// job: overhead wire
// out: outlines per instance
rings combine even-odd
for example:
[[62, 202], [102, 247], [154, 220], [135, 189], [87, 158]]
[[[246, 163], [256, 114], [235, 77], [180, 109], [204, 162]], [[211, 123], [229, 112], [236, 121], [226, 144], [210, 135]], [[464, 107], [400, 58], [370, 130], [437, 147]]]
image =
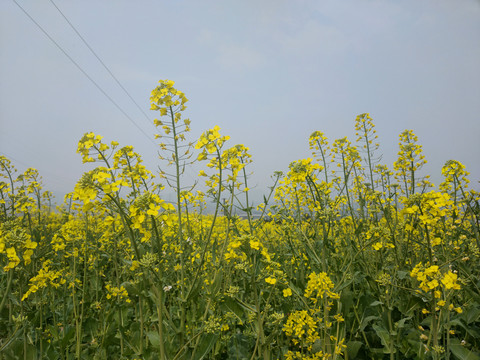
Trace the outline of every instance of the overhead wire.
[[[50, 175], [47, 180], [55, 182], [60, 185], [63, 185], [67, 180], [67, 182], [71, 180], [62, 175], [63, 174], [54, 173], [50, 171], [44, 169], [43, 168], [41, 172], [42, 174], [41, 176], [44, 180], [48, 178], [42, 175], [45, 174]], [[36, 167], [29, 166], [28, 164], [13, 157], [1, 150], [0, 151], [0, 155], [4, 156], [9, 160], [13, 161], [13, 165], [14, 165], [16, 170], [18, 170], [17, 167], [19, 163], [21, 165], [26, 169], [32, 168], [38, 170]], [[61, 181], [59, 180], [63, 180], [63, 182]]]
[[[135, 126], [156, 146], [157, 145], [151, 138], [113, 99], [112, 97], [107, 94], [105, 90], [90, 76], [88, 74], [53, 38], [17, 1], [13, 0], [13, 1], [25, 14], [44, 34], [82, 73], [83, 75], [87, 77], [102, 94]], [[118, 85], [142, 113], [148, 122], [153, 126], [148, 116], [141, 107], [104, 62], [93, 49], [72, 23], [56, 4], [53, 0], [49, 0], [52, 4], [90, 51], [110, 75]], [[191, 174], [191, 168], [186, 170]]]
[[[119, 86], [131, 100], [142, 113], [152, 126], [153, 125], [148, 116], [145, 112], [121, 83], [109, 68], [102, 60], [93, 49], [72, 23], [67, 17], [60, 9], [53, 0], [49, 0], [53, 5], [62, 16], [69, 25], [82, 41], [85, 45], [102, 65]], [[190, 169], [186, 170], [193, 176], [193, 174]]]
[[115, 81], [118, 85], [125, 93], [136, 106], [140, 110], [147, 120], [153, 127], [153, 125], [148, 116], [139, 104], [135, 100], [127, 90], [104, 62], [97, 54], [85, 39], [67, 17], [59, 8], [53, 0], [50, 1], [65, 20], [82, 41], [85, 45], [91, 52], [110, 75]]
[[158, 146], [149, 135], [128, 115], [106, 92], [80, 65], [63, 49], [37, 21], [15, 0], [12, 0], [25, 14], [44, 34], [49, 40], [53, 42], [60, 51], [81, 71], [83, 75], [87, 77], [90, 81], [121, 113], [144, 135], [156, 146]]
[[24, 166], [24, 167], [28, 168], [31, 167], [26, 164], [5, 153], [4, 151], [0, 151], [0, 155], [1, 155], [5, 156], [8, 160], [12, 160], [19, 164]]

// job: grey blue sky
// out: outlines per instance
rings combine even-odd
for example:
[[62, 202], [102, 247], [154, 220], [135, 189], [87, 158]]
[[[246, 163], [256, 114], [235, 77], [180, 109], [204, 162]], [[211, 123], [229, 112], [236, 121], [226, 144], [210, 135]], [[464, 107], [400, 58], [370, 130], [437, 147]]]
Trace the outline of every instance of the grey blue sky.
[[[270, 175], [277, 170], [286, 171], [291, 161], [310, 156], [308, 137], [315, 130], [323, 131], [331, 141], [344, 136], [354, 139], [354, 122], [356, 115], [369, 111], [377, 127], [384, 163], [391, 167], [398, 150], [398, 134], [405, 129], [412, 129], [418, 137], [428, 162], [425, 169], [438, 185], [442, 165], [450, 158], [466, 164], [473, 184], [480, 179], [480, 0], [346, 0], [316, 1], [254, 0], [230, 1], [223, 0], [129, 1], [125, 0], [81, 1], [54, 0], [56, 4], [148, 115], [149, 121], [117, 85], [49, 0], [16, 0], [146, 133], [155, 133], [151, 122], [157, 115], [149, 109], [149, 95], [159, 79], [171, 79], [190, 98], [187, 113], [192, 122], [191, 138], [196, 140], [203, 131], [216, 125], [222, 128], [222, 134], [231, 135], [231, 144], [242, 143], [250, 147], [254, 162], [251, 182], [257, 195], [266, 193]], [[0, 153], [12, 158], [18, 168], [35, 167], [40, 171], [47, 188], [56, 194], [57, 199], [70, 191], [87, 167], [76, 152], [77, 142], [85, 132], [92, 131], [124, 145], [132, 145], [144, 157], [146, 166], [155, 172], [157, 149], [70, 61], [38, 28], [12, 0], [1, 0], [0, 5]], [[187, 176], [195, 177], [197, 171], [188, 171]]]

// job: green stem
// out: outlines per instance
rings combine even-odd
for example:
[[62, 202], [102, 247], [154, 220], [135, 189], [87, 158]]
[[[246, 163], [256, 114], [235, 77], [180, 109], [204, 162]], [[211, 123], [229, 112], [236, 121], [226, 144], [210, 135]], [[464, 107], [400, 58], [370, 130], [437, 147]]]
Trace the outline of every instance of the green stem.
[[181, 251], [180, 256], [180, 267], [181, 265], [180, 274], [180, 296], [182, 303], [180, 317], [180, 346], [183, 346], [185, 341], [186, 325], [185, 320], [186, 316], [185, 301], [185, 282], [184, 249], [183, 229], [182, 218], [181, 195], [181, 186], [180, 179], [181, 175], [180, 168], [180, 163], [178, 148], [178, 143], [176, 127], [173, 108], [170, 105], [169, 109], [170, 111], [171, 123], [173, 138], [175, 161], [175, 170], [176, 174], [175, 178], [176, 184], [177, 212], [178, 226], [177, 235]]
[[0, 304], [0, 314], [6, 302], [10, 292], [12, 281], [14, 269], [10, 269], [9, 273], [8, 271], [7, 285], [6, 289], [3, 295], [2, 300]]
[[219, 178], [217, 194], [216, 199], [216, 204], [215, 211], [213, 217], [212, 222], [208, 231], [205, 239], [205, 243], [200, 260], [200, 264], [198, 265], [196, 273], [192, 282], [191, 283], [189, 290], [187, 294], [186, 300], [188, 300], [196, 284], [198, 277], [203, 265], [208, 247], [211, 238], [218, 213], [222, 188], [222, 173], [223, 175], [222, 166], [222, 162], [218, 147], [217, 147], [217, 153], [219, 164], [218, 166], [219, 170]]

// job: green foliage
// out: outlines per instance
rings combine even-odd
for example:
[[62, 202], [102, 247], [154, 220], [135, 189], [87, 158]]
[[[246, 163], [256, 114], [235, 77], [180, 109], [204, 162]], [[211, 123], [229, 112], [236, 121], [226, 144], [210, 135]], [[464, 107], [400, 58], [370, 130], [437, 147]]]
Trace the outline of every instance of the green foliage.
[[[316, 132], [308, 139], [314, 157], [293, 162], [285, 174], [277, 172], [265, 201], [255, 206], [249, 198], [249, 149], [242, 145], [228, 146], [229, 136], [221, 136], [219, 126], [205, 132], [196, 143], [187, 141], [190, 120], [182, 118], [187, 98], [173, 87], [173, 81], [161, 81], [152, 93], [152, 107], [169, 121], [154, 120], [162, 130], [160, 160], [165, 162], [158, 177], [178, 194], [175, 204], [169, 204], [162, 197], [164, 185], [142, 165], [141, 157], [129, 146], [103, 142], [101, 136], [87, 132], [79, 142], [78, 151], [85, 162], [94, 162], [98, 167], [84, 174], [58, 211], [50, 210], [50, 193], [43, 191], [39, 174], [31, 168], [19, 176], [9, 160], [0, 156], [0, 359], [103, 359], [107, 358], [136, 359], [479, 359], [480, 350], [480, 194], [468, 188], [468, 174], [460, 162], [448, 161], [442, 171], [445, 178], [438, 191], [430, 191], [432, 184], [417, 174], [425, 162], [417, 137], [409, 130], [401, 133], [399, 157], [392, 171], [380, 163], [373, 122], [367, 113], [356, 117], [357, 141], [353, 144], [346, 138], [336, 140], [330, 147], [324, 134]], [[199, 175], [208, 190], [204, 192], [184, 183], [183, 169], [188, 166], [195, 148], [200, 151], [196, 160], [208, 162]], [[215, 205], [214, 213], [204, 215], [208, 197]], [[263, 215], [257, 219], [252, 216], [255, 208]], [[237, 216], [237, 210], [246, 213], [246, 220]]]

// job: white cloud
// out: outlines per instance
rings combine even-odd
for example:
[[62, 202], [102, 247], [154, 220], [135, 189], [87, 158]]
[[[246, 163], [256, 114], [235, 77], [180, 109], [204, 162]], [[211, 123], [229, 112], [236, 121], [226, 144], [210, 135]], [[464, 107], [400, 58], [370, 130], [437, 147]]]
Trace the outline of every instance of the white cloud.
[[220, 65], [231, 70], [241, 70], [252, 69], [256, 68], [260, 66], [264, 63], [264, 59], [262, 55], [258, 52], [251, 48], [247, 46], [238, 45], [232, 44], [226, 45], [221, 45], [218, 50], [219, 54], [217, 60]]
[[305, 54], [320, 52], [324, 55], [335, 55], [344, 51], [347, 47], [348, 41], [339, 29], [329, 25], [321, 24], [317, 21], [309, 20], [295, 33], [291, 35], [283, 34], [283, 36], [280, 40], [283, 48], [288, 51]]
[[214, 42], [214, 36], [213, 32], [207, 29], [201, 29], [197, 36], [197, 42], [202, 45], [212, 45]]

